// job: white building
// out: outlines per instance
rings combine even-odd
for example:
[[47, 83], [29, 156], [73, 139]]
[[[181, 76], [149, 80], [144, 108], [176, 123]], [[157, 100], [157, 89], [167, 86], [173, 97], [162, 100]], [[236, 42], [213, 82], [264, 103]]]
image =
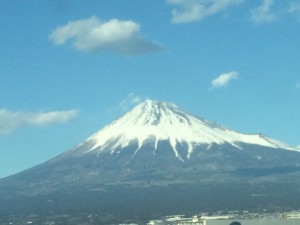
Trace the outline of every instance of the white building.
[[283, 218], [288, 219], [300, 219], [300, 212], [289, 212], [291, 213], [287, 213], [283, 215]]

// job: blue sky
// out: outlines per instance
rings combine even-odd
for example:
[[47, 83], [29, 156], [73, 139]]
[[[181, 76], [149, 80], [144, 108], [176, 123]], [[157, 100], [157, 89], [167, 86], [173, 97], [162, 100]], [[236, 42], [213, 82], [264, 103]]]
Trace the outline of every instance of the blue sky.
[[148, 98], [172, 102], [191, 113], [245, 133], [261, 133], [294, 146], [300, 145], [299, 134], [300, 116], [300, 0], [156, 0], [115, 0], [105, 1], [87, 0], [29, 0], [25, 1], [13, 0], [3, 0], [0, 6], [0, 77], [0, 177], [5, 177], [43, 162], [73, 147], [124, 113], [138, 103]]

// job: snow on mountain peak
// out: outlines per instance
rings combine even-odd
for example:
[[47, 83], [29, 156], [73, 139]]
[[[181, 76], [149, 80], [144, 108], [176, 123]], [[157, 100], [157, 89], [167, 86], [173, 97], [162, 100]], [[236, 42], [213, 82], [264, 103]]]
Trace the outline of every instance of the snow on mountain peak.
[[204, 144], [209, 145], [216, 144], [220, 145], [226, 143], [228, 143], [240, 149], [240, 143], [254, 144], [274, 148], [280, 148], [292, 150], [298, 150], [265, 137], [261, 135], [252, 135], [242, 134], [232, 130], [224, 128], [216, 124], [194, 116], [183, 111], [174, 104], [159, 101], [147, 100], [138, 105], [122, 117], [107, 126], [86, 140], [91, 146], [88, 151], [97, 151], [95, 152], [110, 151], [112, 154], [116, 149], [126, 147], [135, 142], [139, 143], [136, 152], [147, 142], [152, 141], [156, 150], [159, 141], [168, 141], [172, 147], [175, 155], [181, 160], [181, 157], [177, 150], [177, 144], [188, 146], [187, 153], [188, 158], [191, 154], [195, 147]]

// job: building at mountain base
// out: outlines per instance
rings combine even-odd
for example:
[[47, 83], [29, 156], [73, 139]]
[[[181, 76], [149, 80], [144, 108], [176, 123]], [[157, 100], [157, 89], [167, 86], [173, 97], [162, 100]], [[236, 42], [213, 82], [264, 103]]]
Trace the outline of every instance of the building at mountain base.
[[147, 225], [251, 225], [255, 224], [264, 225], [296, 225], [300, 224], [300, 215], [299, 211], [292, 211], [290, 212], [286, 212], [270, 214], [258, 213], [248, 213], [223, 215], [211, 216], [202, 216], [204, 215], [199, 216], [187, 217], [184, 215], [178, 215], [166, 216], [159, 220], [152, 220], [147, 223]]
[[223, 221], [226, 220], [227, 221], [234, 218], [227, 216], [200, 216], [186, 217], [183, 215], [175, 215], [171, 216], [167, 216], [160, 220], [152, 220], [147, 223], [147, 225], [207, 225], [211, 224], [210, 221], [223, 220]]

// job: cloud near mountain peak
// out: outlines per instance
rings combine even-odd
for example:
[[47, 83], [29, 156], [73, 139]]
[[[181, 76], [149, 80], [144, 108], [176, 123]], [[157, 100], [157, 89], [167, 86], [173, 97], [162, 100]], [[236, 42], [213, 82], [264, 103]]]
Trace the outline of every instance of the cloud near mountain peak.
[[14, 111], [12, 111], [5, 109], [0, 109], [0, 134], [8, 134], [13, 132], [21, 127], [28, 126], [43, 126], [51, 124], [59, 123], [59, 124], [68, 122], [74, 119], [79, 115], [79, 111], [74, 109], [70, 110], [61, 111], [39, 112]]
[[200, 0], [167, 0], [167, 3], [175, 5], [176, 8], [172, 10], [172, 22], [176, 24], [185, 23], [187, 23], [200, 20], [204, 18], [212, 15], [217, 14], [228, 8], [232, 6], [243, 2], [245, 0], [210, 0], [206, 1]]
[[49, 36], [50, 41], [58, 45], [66, 44], [68, 41], [72, 43], [73, 47], [78, 50], [92, 52], [97, 52], [108, 51], [115, 52], [126, 55], [135, 55], [153, 52], [159, 52], [165, 49], [163, 45], [155, 41], [145, 40], [141, 33], [139, 24], [130, 20], [124, 20], [112, 19], [108, 21], [102, 21], [96, 16], [89, 17], [91, 18], [81, 20], [71, 21], [67, 24], [56, 28]]

